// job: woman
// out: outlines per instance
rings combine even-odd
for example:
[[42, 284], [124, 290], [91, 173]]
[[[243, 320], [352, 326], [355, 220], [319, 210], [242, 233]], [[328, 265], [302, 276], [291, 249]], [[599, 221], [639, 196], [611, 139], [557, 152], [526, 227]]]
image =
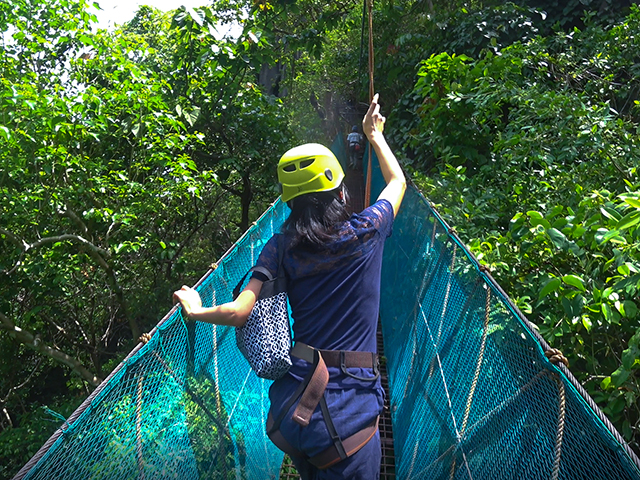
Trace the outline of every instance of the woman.
[[[273, 383], [269, 392], [271, 407], [267, 426], [269, 435], [276, 445], [289, 454], [303, 479], [379, 479], [381, 453], [377, 419], [383, 407], [384, 393], [379, 380], [376, 350], [376, 333], [379, 306], [382, 251], [407, 187], [405, 177], [383, 134], [385, 119], [381, 114], [376, 93], [363, 121], [363, 131], [377, 154], [386, 186], [374, 204], [358, 214], [348, 215], [346, 208], [347, 199], [342, 182], [344, 174], [336, 158], [327, 148], [317, 144], [309, 144], [294, 148], [283, 155], [278, 166], [278, 176], [283, 188], [282, 198], [293, 210], [283, 226], [283, 233], [272, 237], [260, 254], [257, 264], [276, 274], [278, 267], [278, 242], [284, 242], [283, 266], [287, 280], [287, 291], [292, 311], [295, 346], [291, 353], [293, 365], [286, 375]], [[198, 293], [186, 286], [173, 294], [190, 319], [224, 325], [243, 326], [258, 297], [264, 278], [255, 273], [245, 289], [233, 302], [203, 309]]]

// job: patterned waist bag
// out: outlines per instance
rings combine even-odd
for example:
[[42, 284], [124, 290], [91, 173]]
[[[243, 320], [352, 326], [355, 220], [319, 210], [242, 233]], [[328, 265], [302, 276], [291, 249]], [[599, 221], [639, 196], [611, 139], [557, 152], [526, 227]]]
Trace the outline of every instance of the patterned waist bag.
[[267, 278], [263, 283], [259, 296], [244, 326], [236, 328], [236, 342], [239, 349], [259, 377], [276, 381], [287, 373], [292, 363], [290, 357], [291, 337], [286, 288], [286, 280], [282, 264], [284, 249], [282, 243], [278, 238], [278, 270], [275, 278], [268, 270], [262, 267], [254, 267], [249, 270], [235, 288], [233, 292], [234, 299], [238, 296], [245, 280], [251, 272], [259, 272]]

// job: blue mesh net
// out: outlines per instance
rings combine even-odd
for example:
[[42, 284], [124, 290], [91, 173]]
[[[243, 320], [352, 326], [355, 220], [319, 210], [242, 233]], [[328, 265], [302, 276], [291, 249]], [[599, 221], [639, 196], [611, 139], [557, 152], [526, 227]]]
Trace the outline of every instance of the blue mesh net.
[[[392, 415], [397, 474], [401, 479], [594, 479], [640, 479], [640, 462], [566, 368], [551, 363], [544, 353], [550, 349], [502, 290], [462, 244], [457, 236], [415, 188], [408, 188], [392, 237], [385, 247], [381, 304], [381, 318]], [[382, 190], [384, 184], [378, 168], [372, 168], [372, 199]]]
[[[409, 189], [384, 253], [381, 312], [395, 447], [397, 479], [640, 479], [638, 460], [564, 367], [552, 364], [545, 356], [547, 347], [501, 290], [415, 189]], [[37, 479], [277, 479], [283, 456], [270, 442], [264, 432], [270, 382], [256, 377], [236, 348], [234, 329], [184, 321], [179, 311], [172, 311], [152, 333], [149, 342], [138, 347], [61, 427], [15, 478]], [[197, 285], [206, 306], [230, 301], [232, 289], [248, 269], [254, 265], [261, 248], [282, 223], [289, 209], [278, 201]], [[383, 186], [378, 173], [372, 179], [372, 198]]]

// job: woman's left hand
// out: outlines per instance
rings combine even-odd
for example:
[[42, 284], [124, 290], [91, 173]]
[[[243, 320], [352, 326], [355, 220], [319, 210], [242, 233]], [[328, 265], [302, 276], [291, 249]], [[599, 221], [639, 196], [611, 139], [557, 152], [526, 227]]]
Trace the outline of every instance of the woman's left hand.
[[187, 286], [183, 286], [180, 290], [173, 292], [173, 298], [174, 302], [180, 302], [187, 317], [189, 317], [192, 313], [201, 309], [202, 305], [201, 297], [197, 291]]

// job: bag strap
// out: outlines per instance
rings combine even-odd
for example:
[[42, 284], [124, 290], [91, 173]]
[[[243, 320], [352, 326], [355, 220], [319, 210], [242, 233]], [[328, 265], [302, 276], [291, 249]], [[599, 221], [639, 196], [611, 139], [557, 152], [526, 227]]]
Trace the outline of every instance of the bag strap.
[[250, 269], [247, 272], [238, 283], [234, 289], [232, 295], [233, 301], [237, 298], [244, 283], [248, 275], [253, 272], [257, 272], [262, 274], [266, 276], [268, 281], [273, 280], [273, 275], [265, 267], [255, 266]]
[[262, 274], [268, 279], [265, 281], [271, 281], [279, 277], [284, 277], [284, 271], [282, 265], [284, 254], [284, 246], [282, 241], [277, 237], [276, 238], [278, 255], [278, 266], [276, 276], [275, 278], [268, 269], [259, 266], [255, 266], [248, 270], [247, 272], [238, 283], [232, 293], [232, 297], [234, 301], [240, 293], [242, 287], [248, 275], [253, 272], [257, 272]]
[[283, 268], [284, 248], [284, 235], [280, 235], [279, 237], [276, 237], [277, 244], [278, 258], [278, 266], [277, 270], [276, 277], [285, 277], [284, 266]]

